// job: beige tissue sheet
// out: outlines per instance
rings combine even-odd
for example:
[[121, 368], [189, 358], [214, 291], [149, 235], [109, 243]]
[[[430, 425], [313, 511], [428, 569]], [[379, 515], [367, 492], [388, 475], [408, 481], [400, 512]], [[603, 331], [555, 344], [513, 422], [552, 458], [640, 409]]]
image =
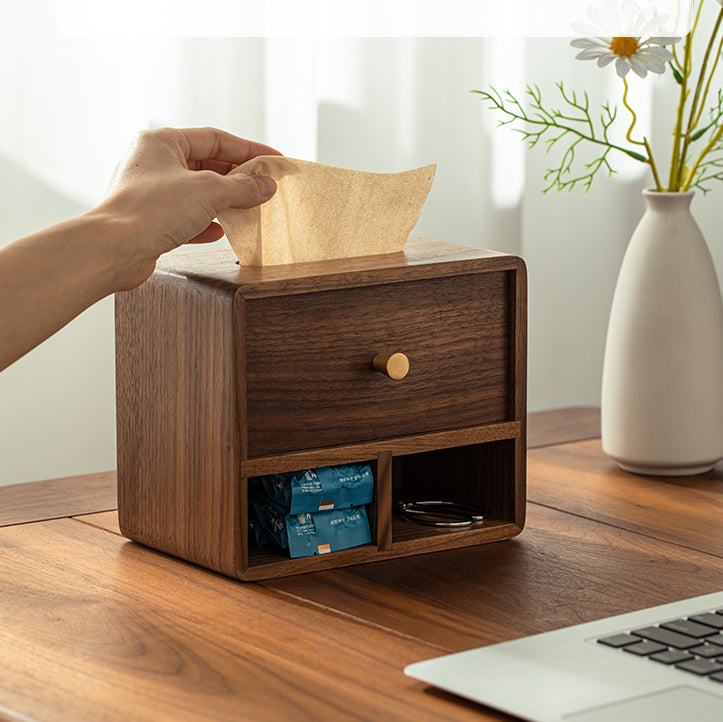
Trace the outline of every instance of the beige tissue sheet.
[[268, 175], [275, 179], [278, 187], [274, 196], [267, 203], [252, 209], [229, 209], [217, 217], [241, 265], [262, 266], [387, 253], [401, 251], [418, 219], [432, 183], [436, 166], [432, 165], [400, 173], [373, 173], [350, 170], [279, 156], [259, 156], [230, 171], [258, 175]]

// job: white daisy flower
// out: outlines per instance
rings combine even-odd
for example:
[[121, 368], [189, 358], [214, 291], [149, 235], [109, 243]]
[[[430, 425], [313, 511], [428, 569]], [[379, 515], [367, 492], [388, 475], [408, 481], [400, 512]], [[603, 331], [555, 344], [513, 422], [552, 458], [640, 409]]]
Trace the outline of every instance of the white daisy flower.
[[596, 60], [599, 67], [604, 67], [615, 61], [616, 73], [624, 78], [631, 69], [642, 78], [646, 78], [648, 71], [660, 74], [664, 73], [666, 63], [673, 60], [673, 56], [664, 46], [677, 42], [681, 38], [658, 35], [669, 17], [655, 14], [654, 6], [650, 5], [641, 11], [631, 0], [606, 0], [605, 9], [588, 7], [588, 15], [594, 24], [573, 24], [573, 29], [591, 37], [578, 38], [571, 42], [572, 47], [582, 49], [575, 59], [584, 60]]
[[646, 77], [648, 71], [660, 74], [664, 73], [666, 63], [673, 60], [673, 55], [663, 46], [678, 40], [674, 38], [650, 38], [643, 40], [639, 37], [627, 36], [617, 36], [605, 38], [580, 38], [572, 41], [571, 46], [583, 49], [575, 58], [579, 60], [597, 60], [598, 67], [605, 67], [615, 60], [616, 72], [621, 77], [625, 77], [631, 68], [641, 79]]

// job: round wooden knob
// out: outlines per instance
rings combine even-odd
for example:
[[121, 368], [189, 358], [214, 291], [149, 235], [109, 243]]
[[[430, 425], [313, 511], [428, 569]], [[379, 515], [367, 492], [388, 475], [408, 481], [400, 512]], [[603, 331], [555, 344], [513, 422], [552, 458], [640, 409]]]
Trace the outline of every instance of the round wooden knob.
[[377, 354], [373, 360], [373, 365], [376, 370], [388, 376], [392, 379], [397, 380], [403, 379], [408, 373], [409, 369], [409, 360], [404, 354], [400, 352], [389, 354]]

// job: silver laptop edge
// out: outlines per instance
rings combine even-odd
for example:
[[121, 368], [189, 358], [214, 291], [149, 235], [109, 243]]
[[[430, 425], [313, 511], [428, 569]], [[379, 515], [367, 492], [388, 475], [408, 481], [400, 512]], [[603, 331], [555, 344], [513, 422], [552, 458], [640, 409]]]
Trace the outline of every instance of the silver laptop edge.
[[[458, 695], [533, 722], [618, 720], [635, 719], [642, 722], [648, 718], [661, 722], [689, 719], [723, 720], [723, 684], [599, 644], [598, 638], [699, 613], [723, 608], [723, 591], [703, 596], [650, 608], [411, 664], [404, 670], [407, 675]], [[677, 704], [691, 701], [702, 709], [701, 716], [678, 716]]]

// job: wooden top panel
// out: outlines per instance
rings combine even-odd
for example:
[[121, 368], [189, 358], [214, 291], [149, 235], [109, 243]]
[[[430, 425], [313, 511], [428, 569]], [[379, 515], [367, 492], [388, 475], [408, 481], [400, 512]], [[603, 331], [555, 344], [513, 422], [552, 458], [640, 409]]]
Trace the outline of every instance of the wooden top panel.
[[487, 268], [522, 268], [524, 264], [519, 258], [494, 251], [482, 250], [411, 235], [404, 252], [325, 261], [258, 267], [239, 266], [231, 248], [206, 249], [201, 246], [183, 246], [161, 257], [156, 272], [179, 275], [202, 283], [240, 290], [245, 297], [302, 292], [331, 288], [362, 286], [372, 283], [389, 282], [444, 275], [455, 275]]

